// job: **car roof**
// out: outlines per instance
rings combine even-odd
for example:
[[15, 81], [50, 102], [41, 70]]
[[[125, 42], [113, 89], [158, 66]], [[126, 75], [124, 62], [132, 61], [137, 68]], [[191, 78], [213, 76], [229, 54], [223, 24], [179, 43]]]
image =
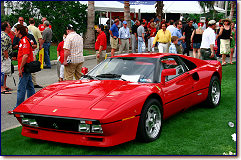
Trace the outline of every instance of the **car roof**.
[[178, 54], [166, 53], [131, 53], [129, 54], [124, 54], [113, 56], [113, 58], [116, 57], [141, 57], [156, 58], [160, 58], [165, 56], [176, 55]]

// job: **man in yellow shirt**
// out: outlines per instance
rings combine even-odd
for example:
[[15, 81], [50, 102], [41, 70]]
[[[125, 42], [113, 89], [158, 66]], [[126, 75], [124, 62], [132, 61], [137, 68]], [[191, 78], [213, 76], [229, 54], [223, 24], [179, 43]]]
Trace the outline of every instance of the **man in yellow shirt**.
[[167, 26], [164, 22], [161, 26], [162, 26], [162, 29], [158, 31], [153, 42], [152, 48], [153, 47], [154, 47], [157, 41], [158, 43], [159, 41], [158, 47], [159, 53], [168, 53], [168, 48], [169, 44], [171, 41], [171, 32], [168, 30], [166, 30]]

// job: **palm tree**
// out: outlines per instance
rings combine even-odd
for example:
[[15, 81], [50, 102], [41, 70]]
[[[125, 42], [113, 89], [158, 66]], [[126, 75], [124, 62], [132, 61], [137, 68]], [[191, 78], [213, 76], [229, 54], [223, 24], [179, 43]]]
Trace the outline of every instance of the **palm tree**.
[[156, 15], [158, 19], [160, 19], [161, 22], [162, 20], [163, 12], [163, 8], [164, 6], [163, 1], [156, 1], [156, 6], [155, 4], [156, 11]]
[[230, 14], [229, 18], [230, 16], [230, 20], [232, 20], [234, 15], [234, 13], [236, 6], [236, 1], [231, 1], [230, 4], [231, 7]]
[[94, 48], [95, 42], [95, 33], [94, 26], [95, 14], [94, 1], [88, 1], [88, 5], [87, 26], [87, 31], [85, 35], [84, 46], [86, 48]]
[[127, 24], [128, 28], [131, 28], [130, 12], [130, 6], [129, 1], [124, 1], [124, 20], [127, 21], [128, 26]]

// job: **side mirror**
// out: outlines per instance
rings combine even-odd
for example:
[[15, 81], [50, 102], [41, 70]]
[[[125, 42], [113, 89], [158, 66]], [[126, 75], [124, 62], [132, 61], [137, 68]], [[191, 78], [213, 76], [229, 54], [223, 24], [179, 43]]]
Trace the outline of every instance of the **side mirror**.
[[81, 73], [82, 71], [83, 75], [86, 75], [88, 72], [88, 68], [84, 67], [82, 67]]
[[165, 83], [165, 80], [166, 76], [175, 75], [176, 75], [176, 69], [164, 69], [163, 71], [162, 69], [161, 78], [161, 82], [164, 86]]

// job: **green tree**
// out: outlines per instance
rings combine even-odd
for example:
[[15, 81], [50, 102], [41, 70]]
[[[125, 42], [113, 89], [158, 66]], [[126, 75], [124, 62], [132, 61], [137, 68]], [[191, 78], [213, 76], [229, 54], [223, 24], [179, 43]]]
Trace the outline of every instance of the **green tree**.
[[206, 8], [212, 10], [214, 10], [214, 5], [215, 1], [198, 1], [200, 6], [201, 6], [204, 11], [205, 14], [205, 12]]
[[[12, 4], [11, 8], [13, 12], [12, 13], [9, 17], [11, 19], [15, 18], [15, 21], [11, 23], [12, 25], [16, 23], [19, 16], [22, 16], [28, 24], [28, 19], [33, 16], [36, 20], [36, 25], [39, 25], [41, 22], [41, 18], [46, 16], [48, 20], [52, 26], [53, 34], [53, 40], [54, 42], [58, 42], [62, 41], [62, 36], [66, 29], [65, 27], [69, 24], [73, 25], [77, 33], [82, 33], [86, 32], [86, 23], [87, 19], [86, 14], [87, 5], [83, 5], [78, 1], [15, 1], [15, 5], [13, 6]], [[11, 5], [10, 1], [9, 4]]]

